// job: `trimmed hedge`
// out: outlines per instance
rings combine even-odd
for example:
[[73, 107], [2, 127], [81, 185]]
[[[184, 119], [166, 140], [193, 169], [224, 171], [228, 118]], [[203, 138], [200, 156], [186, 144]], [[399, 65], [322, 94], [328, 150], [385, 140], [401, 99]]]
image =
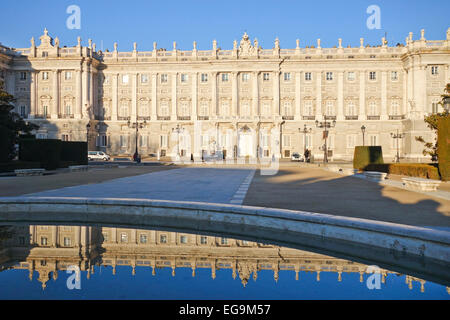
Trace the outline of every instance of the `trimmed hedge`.
[[21, 139], [19, 146], [19, 160], [23, 161], [27, 161], [40, 162], [42, 168], [44, 168], [47, 170], [53, 170], [58, 168], [60, 164], [61, 146], [61, 140], [51, 139]]
[[17, 169], [32, 169], [41, 168], [40, 163], [40, 162], [19, 161], [10, 161], [12, 162], [4, 163], [0, 163], [0, 173], [13, 172]]
[[447, 117], [439, 119], [438, 124], [438, 147], [437, 151], [439, 163], [439, 170], [441, 177], [443, 181], [450, 181], [450, 118], [448, 115]]
[[87, 142], [67, 142], [62, 142], [61, 155], [61, 162], [71, 162], [75, 165], [88, 165], [87, 150]]
[[384, 172], [390, 174], [404, 175], [414, 177], [439, 180], [440, 177], [437, 165], [431, 164], [400, 163], [395, 163], [391, 164], [370, 164], [365, 167], [363, 171], [371, 171]]
[[356, 169], [362, 170], [369, 164], [384, 164], [382, 152], [382, 146], [356, 146], [354, 151], [353, 166]]

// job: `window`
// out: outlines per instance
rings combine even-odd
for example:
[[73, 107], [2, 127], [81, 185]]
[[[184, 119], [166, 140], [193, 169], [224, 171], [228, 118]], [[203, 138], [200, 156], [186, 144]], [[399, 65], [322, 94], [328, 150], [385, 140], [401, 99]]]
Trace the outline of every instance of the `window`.
[[222, 237], [220, 241], [221, 241], [221, 245], [227, 245], [228, 244], [228, 240], [229, 239], [225, 238]]
[[437, 75], [438, 73], [438, 66], [432, 66], [431, 69], [431, 74], [433, 75]]
[[206, 83], [204, 82], [208, 82], [208, 74], [204, 73], [202, 73], [201, 76], [201, 82]]
[[369, 80], [376, 80], [376, 72], [369, 72]]
[[391, 74], [391, 81], [397, 81], [398, 79], [398, 75], [397, 71], [392, 71]]
[[47, 237], [41, 237], [41, 245], [44, 246], [48, 245], [48, 241]]
[[270, 74], [268, 73], [263, 73], [263, 81], [269, 81], [270, 79]]
[[395, 100], [391, 102], [391, 115], [399, 115], [399, 102]]
[[207, 237], [205, 236], [201, 236], [200, 239], [200, 243], [203, 244], [207, 244]]
[[20, 80], [22, 80], [23, 81], [27, 79], [27, 72], [20, 72]]
[[223, 102], [221, 105], [221, 114], [222, 116], [226, 116], [229, 115], [230, 108], [229, 107], [229, 103], [227, 102]]
[[185, 244], [187, 243], [187, 236], [183, 235], [181, 235], [180, 238], [180, 243]]
[[70, 141], [69, 136], [68, 134], [62, 134], [61, 139], [63, 141], [67, 141], [65, 142]]
[[248, 102], [244, 102], [241, 107], [241, 116], [250, 116], [250, 106]]
[[247, 73], [243, 73], [242, 76], [242, 82], [248, 82], [250, 78], [250, 75]]
[[372, 135], [369, 137], [370, 145], [373, 146], [377, 146], [377, 137], [376, 135]]
[[355, 103], [353, 101], [349, 101], [347, 105], [347, 115], [350, 116], [354, 116], [355, 114]]
[[289, 101], [285, 101], [283, 105], [284, 113], [285, 116], [290, 116], [292, 115], [291, 110], [291, 102]]
[[161, 74], [161, 83], [167, 83], [168, 81], [168, 75], [166, 74]]
[[312, 141], [312, 135], [308, 134], [306, 136], [305, 134], [304, 140], [305, 138], [304, 144], [305, 142], [305, 147], [308, 149], [312, 149], [313, 144], [312, 143], [313, 139]]
[[127, 147], [127, 136], [121, 135], [120, 138], [120, 147], [125, 148]]
[[333, 72], [326, 72], [326, 80], [329, 81], [333, 80]]
[[120, 241], [124, 243], [128, 242], [128, 234], [126, 233], [121, 233]]
[[285, 73], [284, 74], [284, 81], [290, 81], [291, 79], [291, 73], [287, 72]]
[[347, 136], [347, 148], [354, 148], [356, 143], [356, 135], [352, 134]]
[[333, 101], [327, 101], [326, 104], [326, 108], [325, 112], [327, 116], [333, 116], [334, 114], [334, 105]]
[[139, 136], [140, 146], [142, 148], [146, 148], [148, 144], [148, 136], [146, 135], [141, 135]]
[[49, 76], [48, 72], [43, 72], [42, 75], [42, 80], [48, 80]]
[[291, 145], [291, 136], [289, 135], [283, 135], [283, 147], [290, 147]]
[[26, 106], [22, 106], [24, 105], [20, 106], [20, 116], [23, 118], [25, 118], [26, 114]]
[[122, 83], [124, 84], [128, 84], [129, 82], [129, 76], [127, 75], [122, 75]]
[[433, 103], [432, 104], [432, 113], [435, 114], [439, 112], [439, 104], [435, 102]]
[[188, 80], [188, 74], [181, 74], [180, 79], [180, 80], [182, 83], [186, 83]]
[[263, 115], [270, 116], [271, 114], [271, 107], [270, 103], [266, 103], [268, 102], [264, 103], [263, 102], [262, 111]]
[[223, 73], [222, 72], [221, 77], [222, 82], [227, 82], [229, 79], [229, 77], [228, 73]]
[[160, 243], [167, 243], [167, 235], [163, 234], [164, 235], [160, 235]]
[[119, 116], [122, 117], [128, 117], [129, 113], [128, 111], [128, 107], [127, 103], [123, 103], [120, 107], [119, 112]]
[[141, 74], [140, 79], [141, 77], [141, 83], [148, 83], [148, 75], [146, 74]]
[[64, 246], [67, 247], [71, 246], [71, 239], [68, 237], [64, 237]]
[[200, 116], [208, 116], [209, 114], [209, 107], [208, 102], [204, 101], [202, 103], [201, 101], [200, 108]]
[[97, 137], [97, 146], [102, 147], [106, 147], [107, 145], [107, 136], [104, 134], [102, 134]]
[[160, 144], [161, 148], [167, 148], [168, 144], [168, 136], [166, 135], [161, 135], [160, 138]]
[[184, 102], [181, 103], [180, 110], [180, 116], [189, 116], [190, 114], [190, 109], [188, 104], [189, 103], [184, 101]]
[[373, 116], [378, 115], [377, 106], [376, 102], [372, 101], [370, 102], [369, 103], [369, 115]]
[[48, 52], [44, 51], [42, 53], [42, 57], [48, 57]]
[[312, 73], [310, 72], [306, 72], [305, 75], [305, 81], [311, 81], [312, 79]]
[[347, 75], [347, 80], [350, 81], [354, 81], [355, 79], [355, 72], [348, 72]]
[[44, 117], [47, 116], [48, 112], [48, 106], [47, 105], [43, 105], [42, 109], [43, 113], [42, 113]]
[[65, 80], [71, 80], [72, 78], [72, 72], [70, 71], [66, 71], [65, 74]]
[[308, 116], [312, 116], [313, 114], [313, 107], [312, 102], [311, 100], [307, 100], [306, 102], [305, 100], [305, 115]]
[[145, 234], [140, 234], [140, 243], [144, 244], [147, 243], [147, 235]]
[[71, 110], [71, 106], [70, 104], [66, 104], [64, 108], [65, 115], [70, 115], [72, 114]]
[[168, 102], [161, 102], [160, 107], [160, 115], [163, 116], [168, 116], [169, 114], [169, 109]]

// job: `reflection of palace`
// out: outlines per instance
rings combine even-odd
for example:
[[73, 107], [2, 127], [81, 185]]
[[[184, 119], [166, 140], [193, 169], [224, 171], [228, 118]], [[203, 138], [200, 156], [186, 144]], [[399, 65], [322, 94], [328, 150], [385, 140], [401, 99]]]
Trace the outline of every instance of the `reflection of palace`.
[[[135, 149], [135, 131], [127, 122], [146, 121], [146, 126], [139, 130], [139, 147], [142, 155], [157, 154], [171, 156], [199, 157], [205, 153], [219, 153], [228, 159], [246, 157], [271, 160], [272, 156], [290, 158], [291, 154], [309, 148], [316, 160], [324, 156], [322, 130], [315, 129], [315, 121], [337, 120], [336, 126], [330, 130], [326, 144], [330, 158], [337, 160], [351, 160], [354, 146], [363, 144], [362, 125], [366, 127], [366, 145], [382, 145], [385, 157], [392, 158], [396, 151], [396, 141], [389, 133], [399, 130], [406, 134], [400, 145], [401, 155], [407, 158], [423, 158], [422, 145], [413, 138], [420, 135], [429, 141], [433, 134], [424, 123], [423, 116], [444, 110], [439, 103], [446, 83], [450, 82], [449, 63], [450, 33], [448, 29], [444, 40], [426, 40], [424, 30], [417, 36], [410, 33], [404, 44], [389, 46], [385, 38], [371, 46], [360, 39], [360, 45], [352, 47], [344, 45], [340, 38], [332, 48], [322, 47], [319, 38], [316, 46], [302, 45], [298, 39], [294, 49], [282, 48], [278, 38], [267, 50], [245, 33], [239, 42], [235, 41], [231, 50], [223, 50], [215, 40], [209, 50], [199, 50], [195, 41], [192, 50], [180, 50], [174, 41], [171, 49], [158, 48], [155, 42], [152, 51], [139, 51], [136, 43], [130, 52], [120, 51], [116, 43], [113, 51], [99, 52], [91, 39], [85, 47], [79, 37], [76, 46], [63, 46], [45, 30], [37, 43], [33, 36], [29, 47], [17, 49], [0, 46], [0, 80], [4, 80], [8, 91], [16, 96], [15, 111], [41, 126], [37, 137], [81, 141], [86, 141], [86, 125], [90, 122], [89, 146], [116, 155], [131, 155]], [[299, 134], [305, 125], [313, 129], [311, 133]], [[184, 130], [174, 130], [178, 125]]]
[[[28, 226], [24, 227], [10, 227], [14, 235], [0, 245], [0, 270], [12, 269], [28, 269], [31, 281], [35, 270], [39, 275], [38, 279], [44, 289], [49, 278], [56, 280], [59, 271], [66, 270], [69, 265], [78, 265], [82, 271], [87, 271], [87, 279], [94, 270], [94, 266], [111, 266], [115, 275], [117, 266], [130, 266], [133, 276], [137, 267], [152, 267], [152, 274], [156, 275], [157, 269], [171, 268], [174, 277], [177, 268], [191, 268], [193, 278], [197, 269], [206, 268], [211, 270], [211, 277], [215, 279], [217, 269], [231, 269], [233, 280], [238, 275], [244, 287], [250, 278], [256, 281], [260, 270], [273, 270], [274, 281], [278, 281], [280, 271], [286, 270], [295, 271], [295, 279], [299, 280], [299, 272], [314, 272], [318, 282], [322, 272], [336, 272], [336, 281], [342, 281], [342, 273], [359, 273], [361, 282], [367, 269], [366, 265], [310, 252], [241, 240], [163, 231], [129, 229], [70, 226]], [[406, 282], [411, 290], [415, 281], [419, 281], [422, 293], [426, 281], [406, 275]], [[382, 284], [388, 274], [398, 274], [381, 268]]]

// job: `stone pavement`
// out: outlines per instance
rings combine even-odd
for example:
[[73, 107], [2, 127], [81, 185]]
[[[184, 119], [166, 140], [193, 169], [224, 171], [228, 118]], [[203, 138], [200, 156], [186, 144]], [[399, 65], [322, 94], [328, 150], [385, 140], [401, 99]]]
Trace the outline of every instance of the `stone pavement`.
[[262, 206], [295, 210], [301, 210], [351, 217], [377, 220], [410, 225], [439, 227], [446, 229], [450, 226], [450, 201], [448, 200], [387, 185], [382, 185], [369, 181], [323, 170], [318, 167], [281, 167], [277, 175], [271, 176], [261, 176], [257, 171], [243, 204], [253, 206]]
[[76, 186], [26, 195], [29, 196], [57, 197], [130, 198], [167, 200], [226, 203], [236, 203], [236, 201], [242, 201], [245, 196], [246, 188], [250, 182], [249, 176], [254, 175], [254, 169], [205, 168], [191, 167], [188, 167], [165, 171], [161, 171], [137, 176], [116, 179], [102, 183]]

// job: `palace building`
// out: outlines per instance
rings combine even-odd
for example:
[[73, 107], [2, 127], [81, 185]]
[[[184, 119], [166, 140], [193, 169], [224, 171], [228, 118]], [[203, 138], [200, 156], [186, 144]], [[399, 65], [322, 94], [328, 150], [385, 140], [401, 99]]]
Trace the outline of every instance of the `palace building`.
[[[425, 140], [433, 140], [434, 134], [423, 121], [425, 115], [444, 111], [440, 101], [446, 84], [450, 82], [450, 27], [444, 40], [427, 40], [423, 29], [419, 37], [407, 36], [406, 43], [389, 46], [383, 37], [378, 45], [366, 45], [361, 37], [359, 47], [344, 46], [341, 38], [333, 48], [322, 48], [320, 38], [315, 46], [302, 46], [298, 39], [294, 49], [282, 49], [278, 38], [271, 49], [262, 49], [256, 38], [252, 41], [246, 33], [239, 42], [234, 41], [232, 50], [222, 50], [214, 40], [210, 50], [198, 50], [196, 41], [190, 51], [179, 50], [175, 41], [171, 49], [160, 49], [155, 42], [152, 51], [139, 51], [136, 42], [131, 52], [121, 52], [115, 43], [113, 51], [100, 52], [90, 39], [85, 47], [80, 38], [74, 47], [61, 46], [58, 38], [53, 39], [46, 29], [37, 45], [32, 37], [30, 47], [18, 49], [0, 46], [0, 75], [8, 92], [16, 96], [15, 111], [40, 126], [37, 137], [89, 142], [89, 150], [100, 150], [116, 156], [133, 155], [137, 142], [140, 155], [176, 156], [198, 158], [204, 155], [219, 155], [227, 159], [245, 158], [256, 159], [290, 158], [293, 152], [303, 153], [307, 147], [317, 161], [323, 159], [326, 144], [330, 160], [352, 160], [355, 145], [381, 145], [386, 159], [394, 158], [398, 146], [402, 158], [413, 161], [426, 160], [422, 153], [423, 145], [415, 140], [415, 136], [423, 136]], [[326, 121], [332, 124], [327, 137], [318, 125]], [[403, 139], [394, 139], [390, 134], [403, 133]]]

